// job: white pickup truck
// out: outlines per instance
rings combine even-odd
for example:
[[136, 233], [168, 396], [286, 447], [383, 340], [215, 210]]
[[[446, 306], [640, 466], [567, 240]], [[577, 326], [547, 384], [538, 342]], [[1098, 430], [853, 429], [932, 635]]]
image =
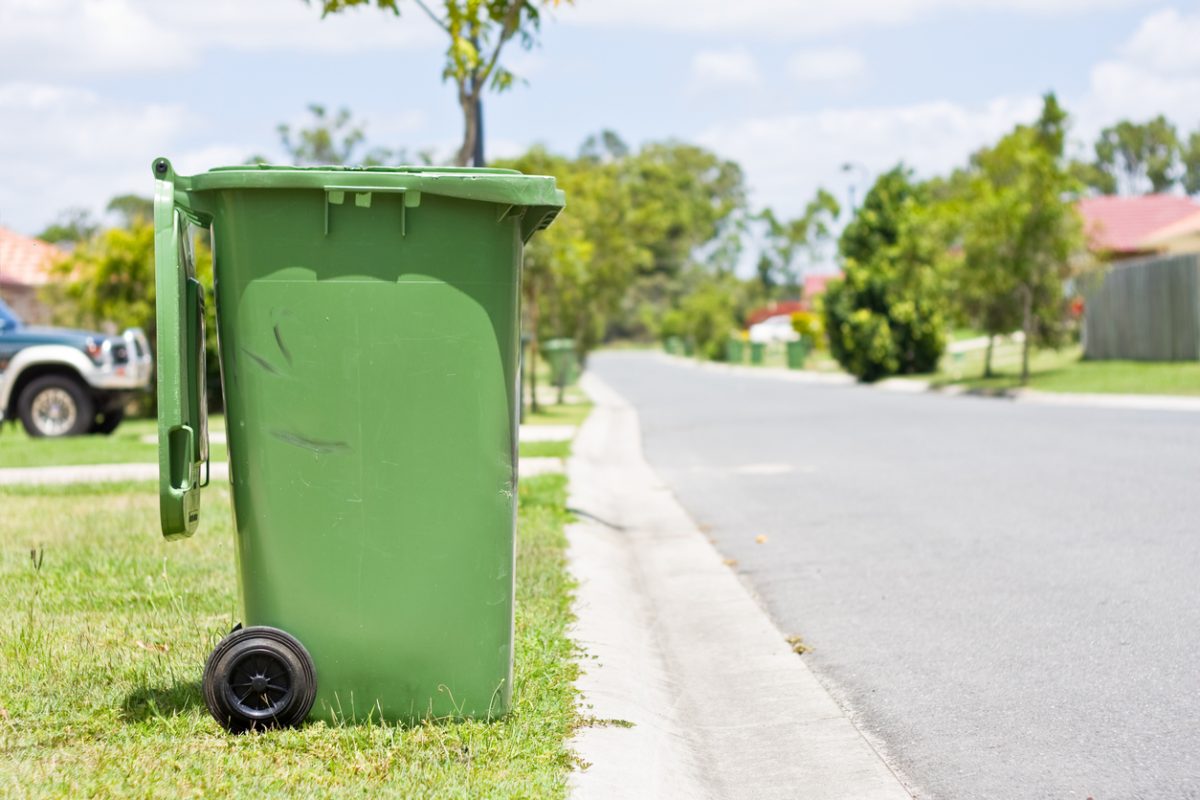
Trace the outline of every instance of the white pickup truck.
[[19, 419], [31, 437], [56, 437], [95, 433], [112, 433], [123, 419], [125, 406], [134, 394], [149, 389], [154, 360], [148, 341], [141, 329], [131, 328], [118, 336], [70, 329], [28, 326], [0, 299], [0, 422]]

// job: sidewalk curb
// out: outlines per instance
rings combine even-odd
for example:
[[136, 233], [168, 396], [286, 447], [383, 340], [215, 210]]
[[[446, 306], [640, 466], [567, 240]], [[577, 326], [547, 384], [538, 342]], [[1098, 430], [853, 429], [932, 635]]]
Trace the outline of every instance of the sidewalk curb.
[[581, 727], [571, 744], [589, 767], [570, 776], [573, 798], [804, 798], [812, 800], [912, 800], [909, 793], [817, 680], [642, 457], [639, 425], [634, 409], [600, 380], [586, 373], [582, 384], [596, 405], [577, 436], [568, 468], [571, 506], [581, 521], [568, 526], [569, 568], [579, 583], [573, 636], [586, 650], [580, 681], [585, 716], [633, 723], [633, 727], [609, 725]]
[[955, 385], [939, 387], [924, 379], [901, 377], [888, 378], [872, 384], [861, 384], [851, 376], [840, 373], [825, 373], [738, 364], [734, 365], [716, 362], [702, 362], [692, 358], [657, 353], [660, 357], [674, 364], [696, 368], [734, 372], [738, 375], [806, 383], [820, 383], [834, 385], [852, 385], [874, 390], [909, 394], [925, 393], [948, 396], [1005, 400], [1016, 403], [1125, 410], [1200, 412], [1200, 397], [1168, 395], [1094, 394], [1049, 392], [1033, 389], [1008, 389], [995, 392], [978, 391]]

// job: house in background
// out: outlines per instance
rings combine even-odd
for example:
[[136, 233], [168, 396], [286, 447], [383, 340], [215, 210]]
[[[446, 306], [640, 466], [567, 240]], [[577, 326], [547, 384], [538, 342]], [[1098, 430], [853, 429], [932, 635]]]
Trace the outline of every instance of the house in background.
[[0, 297], [28, 324], [45, 324], [49, 322], [50, 310], [39, 300], [39, 292], [50, 280], [50, 269], [61, 253], [55, 246], [37, 239], [0, 227]]
[[1095, 253], [1112, 261], [1156, 255], [1200, 252], [1200, 204], [1186, 197], [1162, 194], [1138, 196], [1102, 196], [1085, 198], [1078, 203], [1090, 249]]
[[825, 292], [828, 283], [832, 280], [841, 277], [840, 273], [818, 275], [808, 275], [804, 277], [801, 299], [797, 301], [782, 301], [758, 308], [749, 313], [746, 320], [746, 327], [755, 325], [775, 316], [788, 315], [798, 312], [813, 311], [811, 301]]
[[1149, 195], [1136, 197], [1093, 197], [1079, 202], [1091, 251], [1108, 262], [1110, 267], [1085, 284], [1083, 342], [1085, 359], [1124, 359], [1150, 361], [1200, 361], [1200, 205], [1188, 198], [1174, 195]]

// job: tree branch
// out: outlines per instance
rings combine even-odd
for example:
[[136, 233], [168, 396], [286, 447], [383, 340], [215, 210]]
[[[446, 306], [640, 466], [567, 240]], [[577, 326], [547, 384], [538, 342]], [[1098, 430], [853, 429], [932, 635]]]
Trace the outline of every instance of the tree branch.
[[426, 4], [423, 0], [413, 0], [427, 15], [435, 24], [445, 32], [449, 34], [450, 30], [446, 22], [437, 16]]
[[499, 38], [486, 66], [475, 73], [478, 81], [474, 89], [475, 97], [479, 94], [498, 62], [500, 53], [504, 45], [519, 28], [520, 16], [528, 4], [528, 0], [521, 0], [512, 5], [508, 10], [504, 18]]

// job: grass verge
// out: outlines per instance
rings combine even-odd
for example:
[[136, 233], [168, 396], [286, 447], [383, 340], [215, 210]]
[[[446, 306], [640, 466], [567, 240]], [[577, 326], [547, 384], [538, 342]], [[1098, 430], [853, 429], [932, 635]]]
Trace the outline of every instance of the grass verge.
[[[1200, 362], [1148, 362], [1111, 360], [1099, 361], [1082, 361], [1080, 348], [1076, 346], [1058, 350], [1035, 350], [1031, 355], [1029, 388], [1051, 392], [1120, 394], [1200, 395]], [[979, 390], [1000, 391], [1015, 388], [1020, 384], [1020, 344], [1006, 343], [998, 346], [993, 358], [995, 376], [988, 378], [980, 378], [983, 368], [983, 351], [973, 351], [956, 359], [951, 356], [943, 359], [942, 370], [933, 378], [936, 385], [960, 385]]]
[[537, 441], [520, 443], [520, 457], [537, 457], [566, 458], [570, 456], [571, 443], [568, 439], [560, 441]]
[[[0, 425], [0, 468], [54, 466], [114, 463], [158, 463], [157, 443], [143, 441], [147, 437], [158, 435], [155, 420], [137, 419], [124, 421], [111, 435], [89, 435], [76, 437], [49, 439], [36, 439], [29, 437], [19, 423]], [[211, 460], [222, 461], [226, 459], [225, 445], [213, 443], [210, 447]], [[210, 417], [210, 429], [224, 431], [223, 417]]]
[[227, 487], [206, 489], [204, 527], [192, 540], [166, 544], [158, 534], [157, 499], [152, 484], [0, 488], [5, 513], [0, 520], [0, 731], [0, 795], [30, 797], [289, 797], [563, 797], [574, 759], [565, 742], [579, 721], [573, 684], [578, 668], [567, 632], [573, 586], [565, 567], [565, 477], [552, 475], [523, 480], [519, 487], [514, 712], [496, 723], [435, 721], [415, 726], [309, 724], [300, 729], [245, 736], [228, 736], [209, 716], [198, 693], [203, 664], [212, 646], [237, 620], [232, 524]]

